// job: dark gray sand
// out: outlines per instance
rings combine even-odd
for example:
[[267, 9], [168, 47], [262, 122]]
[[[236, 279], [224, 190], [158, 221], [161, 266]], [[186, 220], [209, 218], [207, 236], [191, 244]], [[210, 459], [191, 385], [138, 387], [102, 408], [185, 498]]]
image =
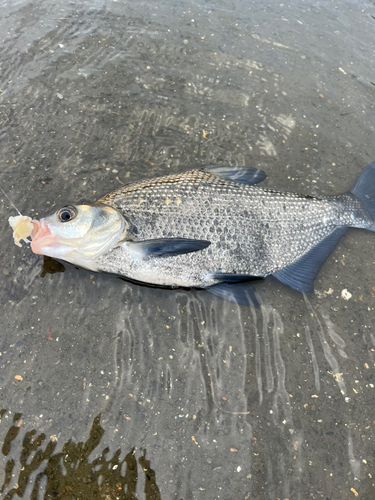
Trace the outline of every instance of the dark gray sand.
[[[313, 296], [305, 297], [270, 278], [256, 286], [262, 303], [261, 309], [245, 308], [198, 291], [170, 291], [137, 286], [108, 275], [98, 275], [69, 266], [54, 265], [33, 254], [25, 244], [20, 250], [13, 242], [7, 218], [17, 213], [1, 193], [0, 386], [0, 498], [53, 499], [242, 500], [371, 499], [375, 497], [375, 234], [352, 229], [321, 270]], [[364, 0], [262, 2], [246, 0], [188, 1], [11, 1], [1, 1], [0, 94], [1, 186], [23, 215], [39, 218], [68, 202], [91, 202], [127, 182], [209, 164], [248, 165], [266, 170], [268, 187], [310, 194], [335, 194], [350, 189], [365, 166], [375, 159], [375, 2]]]

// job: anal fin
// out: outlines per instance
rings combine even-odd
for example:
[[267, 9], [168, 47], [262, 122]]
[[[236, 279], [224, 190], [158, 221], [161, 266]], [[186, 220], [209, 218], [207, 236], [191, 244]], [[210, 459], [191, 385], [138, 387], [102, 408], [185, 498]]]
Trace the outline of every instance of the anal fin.
[[265, 279], [263, 276], [257, 276], [245, 274], [224, 273], [218, 272], [214, 272], [216, 273], [211, 273], [205, 276], [205, 279], [208, 280], [214, 279], [220, 282], [229, 283], [239, 283]]
[[236, 303], [253, 307], [259, 307], [260, 305], [257, 295], [252, 285], [247, 282], [243, 282], [241, 283], [222, 283], [211, 286], [205, 289], [207, 291], [215, 295]]
[[302, 293], [312, 294], [314, 289], [314, 282], [321, 268], [340, 240], [346, 234], [348, 227], [336, 228], [328, 237], [327, 237], [304, 255], [294, 263], [272, 274], [280, 281], [286, 285]]

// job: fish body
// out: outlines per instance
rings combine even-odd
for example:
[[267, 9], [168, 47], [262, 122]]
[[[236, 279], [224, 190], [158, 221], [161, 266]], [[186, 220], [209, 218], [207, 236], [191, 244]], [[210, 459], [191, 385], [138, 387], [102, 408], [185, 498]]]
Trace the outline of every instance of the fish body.
[[329, 235], [338, 227], [353, 226], [365, 222], [373, 224], [355, 196], [345, 195], [338, 197], [307, 197], [295, 194], [277, 192], [259, 187], [227, 181], [209, 173], [196, 170], [177, 175], [173, 175], [129, 185], [102, 198], [99, 202], [115, 208], [128, 217], [132, 224], [132, 236], [139, 241], [177, 237], [210, 241], [210, 245], [201, 251], [174, 256], [154, 257], [134, 259], [125, 245], [119, 245], [98, 259], [97, 270], [116, 273], [156, 284], [195, 287], [203, 287], [217, 283], [210, 275], [220, 272], [224, 274], [244, 274], [261, 277], [271, 274], [291, 264]]
[[[338, 196], [311, 196], [280, 192], [256, 185], [266, 177], [263, 172], [251, 168], [209, 167], [133, 183], [103, 197], [91, 207], [83, 206], [65, 208], [77, 211], [70, 220], [59, 221], [57, 213], [39, 222], [43, 236], [33, 238], [32, 251], [72, 262], [92, 270], [113, 273], [138, 281], [161, 286], [206, 288], [222, 297], [233, 293], [235, 283], [242, 283], [272, 275], [297, 290], [309, 293], [313, 292], [313, 282], [321, 267], [340, 239], [351, 226], [374, 231], [375, 161], [364, 172], [352, 190]], [[82, 212], [98, 211], [92, 217], [100, 234], [100, 220], [105, 221], [110, 213], [116, 221], [116, 230], [104, 239], [107, 243], [97, 251], [91, 252], [92, 259], [76, 258], [85, 245], [77, 240], [78, 250], [74, 258], [69, 258], [69, 252], [64, 253], [64, 238], [60, 236], [59, 223], [62, 228], [78, 223]], [[90, 239], [90, 227], [86, 221], [87, 243]], [[74, 246], [74, 233], [67, 240]], [[51, 234], [42, 240], [51, 228]]]

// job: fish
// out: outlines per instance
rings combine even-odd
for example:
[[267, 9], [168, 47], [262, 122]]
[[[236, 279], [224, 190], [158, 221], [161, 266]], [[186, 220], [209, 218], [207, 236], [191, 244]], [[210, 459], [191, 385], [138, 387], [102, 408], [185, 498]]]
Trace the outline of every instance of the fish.
[[241, 304], [257, 305], [257, 297], [253, 286], [254, 282], [271, 275], [284, 284], [302, 293], [311, 294], [314, 289], [314, 281], [324, 263], [349, 228], [360, 228], [375, 232], [375, 161], [365, 168], [353, 188], [343, 194], [326, 196], [309, 195], [277, 191], [260, 185], [266, 178], [265, 172], [252, 167], [210, 166], [127, 184], [90, 205], [65, 205], [48, 217], [32, 221], [33, 225], [31, 248], [34, 253], [62, 260], [96, 272], [112, 273], [130, 280], [155, 286], [205, 289], [214, 294]]

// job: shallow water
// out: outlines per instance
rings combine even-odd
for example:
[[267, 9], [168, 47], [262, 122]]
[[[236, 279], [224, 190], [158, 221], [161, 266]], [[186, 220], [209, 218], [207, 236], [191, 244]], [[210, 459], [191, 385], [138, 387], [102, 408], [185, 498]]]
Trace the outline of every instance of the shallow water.
[[[374, 233], [351, 230], [319, 273], [313, 297], [305, 297], [270, 278], [256, 287], [263, 305], [255, 310], [221, 300], [205, 292], [170, 291], [137, 286], [107, 275], [98, 275], [66, 265], [65, 272], [43, 272], [43, 259], [14, 245], [7, 219], [16, 212], [1, 194], [1, 267], [3, 275], [0, 345], [0, 487], [2, 498], [55, 498], [184, 499], [372, 499], [375, 494], [375, 321]], [[373, 1], [279, 2], [253, 2], [242, 0], [133, 2], [111, 1], [31, 2], [16, 0], [1, 3], [1, 76], [0, 111], [1, 185], [21, 213], [35, 217], [44, 216], [67, 202], [91, 202], [127, 182], [207, 164], [252, 165], [268, 172], [267, 186], [310, 194], [342, 193], [352, 186], [363, 168], [375, 158], [375, 78], [372, 62], [375, 56], [375, 6]]]

